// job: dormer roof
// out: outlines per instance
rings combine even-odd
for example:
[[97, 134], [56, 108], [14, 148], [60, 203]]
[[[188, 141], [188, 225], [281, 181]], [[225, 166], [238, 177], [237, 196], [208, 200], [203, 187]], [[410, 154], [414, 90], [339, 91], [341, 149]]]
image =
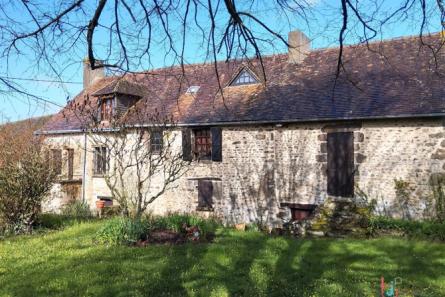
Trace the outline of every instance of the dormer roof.
[[134, 96], [139, 97], [143, 97], [144, 93], [144, 86], [133, 82], [131, 82], [125, 79], [120, 79], [118, 78], [109, 83], [97, 91], [91, 94], [91, 95], [96, 97], [108, 95], [113, 94], [122, 94]]

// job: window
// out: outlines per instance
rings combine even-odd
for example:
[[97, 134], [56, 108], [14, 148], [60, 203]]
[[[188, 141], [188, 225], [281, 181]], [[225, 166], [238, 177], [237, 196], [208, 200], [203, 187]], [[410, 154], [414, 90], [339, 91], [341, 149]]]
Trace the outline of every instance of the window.
[[198, 183], [198, 205], [197, 210], [206, 211], [213, 210], [213, 191], [214, 189], [212, 180], [199, 180]]
[[113, 111], [113, 98], [111, 97], [109, 98], [105, 98], [101, 99], [100, 114], [100, 118], [103, 122], [104, 120], [108, 121], [112, 119]]
[[201, 86], [191, 86], [187, 89], [186, 94], [195, 94], [199, 91], [200, 87]]
[[255, 77], [248, 71], [249, 70], [243, 69], [233, 81], [231, 84], [233, 86], [251, 84], [258, 83], [257, 79], [253, 78]]
[[94, 169], [93, 167], [94, 174], [98, 175], [102, 175], [107, 173], [108, 171], [108, 163], [107, 148], [105, 147], [95, 147], [94, 150]]
[[55, 174], [60, 175], [62, 172], [62, 150], [58, 149], [52, 149], [51, 152], [51, 167]]
[[162, 149], [163, 143], [163, 132], [161, 131], [153, 131], [151, 135], [150, 143], [151, 147], [151, 151], [154, 153], [160, 153]]
[[202, 159], [210, 159], [212, 154], [212, 149], [211, 151], [212, 145], [211, 133], [210, 129], [202, 129], [198, 130], [194, 130], [194, 152], [197, 158]]
[[200, 160], [211, 160], [217, 162], [222, 162], [222, 129], [219, 127], [213, 127], [209, 128], [194, 129], [186, 128], [182, 130], [182, 156], [183, 160], [187, 161]]

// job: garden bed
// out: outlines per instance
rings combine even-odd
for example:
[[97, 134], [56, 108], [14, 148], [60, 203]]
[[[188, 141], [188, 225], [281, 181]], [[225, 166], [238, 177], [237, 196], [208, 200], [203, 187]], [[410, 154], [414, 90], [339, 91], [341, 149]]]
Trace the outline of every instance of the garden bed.
[[155, 244], [165, 244], [176, 245], [188, 242], [209, 242], [213, 239], [215, 231], [220, 225], [217, 221], [186, 215], [171, 215], [162, 217], [154, 217], [134, 219], [117, 217], [107, 221], [98, 231], [96, 235], [95, 242], [99, 244], [114, 245], [125, 245], [143, 247]]
[[201, 236], [201, 232], [197, 226], [189, 227], [196, 230], [192, 233], [186, 231], [178, 232], [173, 230], [165, 229], [152, 230], [147, 236], [146, 239], [141, 239], [136, 242], [134, 246], [141, 247], [145, 247], [149, 245], [157, 245], [161, 244], [172, 245], [180, 245], [188, 242], [192, 242], [199, 243], [197, 242], [206, 243], [211, 242], [215, 236], [214, 233], [207, 233], [206, 236]]

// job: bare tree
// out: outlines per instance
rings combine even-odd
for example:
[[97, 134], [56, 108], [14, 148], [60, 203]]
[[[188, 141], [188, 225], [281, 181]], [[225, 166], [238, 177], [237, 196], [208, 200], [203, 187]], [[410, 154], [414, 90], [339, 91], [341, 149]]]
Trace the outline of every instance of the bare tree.
[[189, 162], [182, 159], [182, 151], [178, 145], [178, 139], [180, 135], [173, 120], [156, 114], [148, 118], [149, 125], [142, 127], [136, 127], [132, 125], [127, 125], [122, 119], [112, 118], [108, 121], [102, 121], [101, 126], [90, 130], [90, 138], [93, 142], [94, 164], [94, 173], [103, 175], [105, 182], [112, 195], [112, 199], [118, 203], [122, 209], [123, 214], [138, 218], [145, 212], [148, 206], [170, 189], [176, 186], [175, 182], [187, 172]]
[[40, 146], [42, 138], [34, 135], [34, 132], [42, 127], [46, 122], [50, 118], [46, 117], [30, 119], [17, 122], [7, 123], [0, 125], [0, 167], [5, 164], [10, 163], [17, 163], [23, 159], [23, 153]]

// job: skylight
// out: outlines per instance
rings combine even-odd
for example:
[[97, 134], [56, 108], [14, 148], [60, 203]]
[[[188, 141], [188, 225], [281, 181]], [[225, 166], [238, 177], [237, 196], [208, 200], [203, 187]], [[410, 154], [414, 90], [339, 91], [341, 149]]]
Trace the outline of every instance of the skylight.
[[244, 69], [243, 69], [233, 81], [231, 84], [233, 86], [244, 85], [258, 83], [258, 81], [248, 70]]
[[191, 86], [187, 89], [186, 94], [195, 94], [199, 91], [200, 87], [201, 86]]

